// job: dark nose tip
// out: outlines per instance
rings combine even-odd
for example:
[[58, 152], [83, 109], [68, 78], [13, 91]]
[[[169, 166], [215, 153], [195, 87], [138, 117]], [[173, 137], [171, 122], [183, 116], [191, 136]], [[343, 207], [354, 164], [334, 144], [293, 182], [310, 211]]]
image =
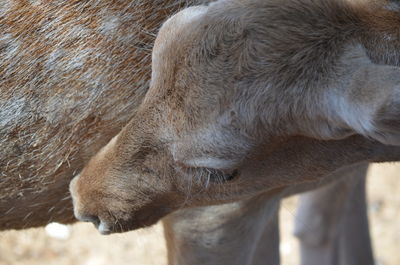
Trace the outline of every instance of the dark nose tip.
[[85, 215], [87, 216], [83, 216], [79, 218], [81, 221], [86, 222], [90, 222], [94, 224], [97, 229], [100, 223], [100, 221], [99, 217], [92, 215]]

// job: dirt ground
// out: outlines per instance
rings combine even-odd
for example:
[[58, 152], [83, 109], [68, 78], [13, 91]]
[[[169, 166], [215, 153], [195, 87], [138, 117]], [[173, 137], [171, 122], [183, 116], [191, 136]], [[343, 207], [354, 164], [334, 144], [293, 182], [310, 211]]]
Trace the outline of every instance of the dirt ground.
[[[9, 231], [0, 233], [0, 265], [104, 265], [108, 264], [119, 265], [125, 264], [144, 265], [166, 265], [166, 252], [162, 226], [158, 224], [149, 229], [117, 235], [105, 236], [99, 235], [92, 225], [82, 223], [66, 227], [62, 238], [56, 238], [44, 229], [33, 229], [22, 231]], [[369, 200], [369, 211], [372, 229], [371, 233], [374, 240], [374, 247], [377, 265], [400, 265], [400, 224], [399, 220], [400, 214], [400, 182], [397, 178], [400, 173], [400, 164], [371, 165], [369, 172], [368, 186]], [[298, 244], [291, 234], [293, 219], [296, 207], [296, 198], [290, 198], [284, 202], [281, 212], [281, 229], [282, 233], [281, 250], [283, 265], [298, 265]]]

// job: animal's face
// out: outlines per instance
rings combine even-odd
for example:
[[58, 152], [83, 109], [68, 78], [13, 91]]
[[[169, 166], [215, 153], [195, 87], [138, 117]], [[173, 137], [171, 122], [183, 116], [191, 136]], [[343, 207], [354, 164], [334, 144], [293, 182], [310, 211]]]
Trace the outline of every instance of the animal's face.
[[[71, 191], [74, 198], [75, 214], [81, 220], [93, 221], [104, 234], [109, 231], [124, 231], [151, 224], [172, 211], [183, 207], [212, 204], [244, 198], [250, 194], [246, 189], [254, 189], [247, 184], [241, 167], [250, 149], [254, 147], [254, 139], [247, 136], [245, 131], [241, 129], [237, 115], [233, 110], [221, 111], [222, 105], [226, 103], [219, 100], [227, 95], [221, 91], [214, 90], [213, 95], [206, 95], [207, 91], [203, 91], [199, 78], [191, 79], [184, 65], [179, 70], [180, 49], [175, 53], [171, 46], [178, 44], [170, 42], [170, 34], [181, 32], [184, 28], [172, 30], [173, 24], [179, 27], [180, 23], [172, 21], [171, 25], [163, 30], [164, 34], [160, 34], [153, 54], [153, 73], [150, 91], [135, 117], [124, 130], [97, 154], [71, 184]], [[179, 45], [184, 50], [192, 40], [186, 38], [187, 43]], [[197, 10], [192, 15], [200, 15], [203, 10]], [[191, 82], [189, 89], [183, 82]], [[222, 84], [219, 78], [217, 84]]]
[[[91, 160], [81, 173], [71, 183], [71, 192], [74, 199], [75, 214], [78, 219], [94, 222], [102, 233], [125, 231], [153, 224], [167, 214], [180, 208], [220, 203], [243, 199], [260, 191], [260, 186], [255, 185], [258, 180], [256, 171], [261, 171], [262, 161], [255, 156], [247, 159], [244, 150], [235, 150], [235, 144], [222, 146], [214, 150], [211, 146], [200, 146], [189, 139], [171, 138], [162, 136], [154, 131], [163, 131], [165, 123], [153, 123], [144, 117], [135, 119]], [[272, 189], [285, 185], [285, 180], [280, 183], [276, 182], [268, 188]], [[259, 182], [265, 187], [269, 184]]]
[[[269, 192], [272, 196], [288, 186], [307, 181], [314, 181], [341, 167], [365, 160], [398, 160], [398, 149], [359, 137], [348, 137], [353, 134], [363, 134], [383, 142], [397, 143], [397, 132], [391, 127], [376, 127], [382, 105], [381, 96], [375, 101], [351, 97], [359, 91], [375, 96], [372, 90], [360, 91], [366, 86], [353, 77], [371, 67], [376, 71], [373, 80], [381, 78], [379, 72], [389, 68], [373, 68], [364, 50], [357, 46], [335, 47], [335, 39], [315, 39], [315, 34], [328, 34], [325, 29], [308, 36], [307, 25], [296, 23], [296, 29], [305, 27], [295, 45], [278, 38], [265, 13], [278, 17], [278, 12], [267, 5], [258, 24], [251, 20], [245, 21], [249, 17], [257, 18], [260, 7], [224, 3], [188, 9], [171, 18], [161, 29], [154, 46], [150, 89], [136, 115], [124, 129], [92, 159], [71, 184], [75, 213], [78, 219], [95, 222], [102, 233], [125, 231], [152, 224], [178, 208], [215, 204], [248, 198], [262, 192]], [[386, 84], [385, 95], [396, 94], [397, 78], [392, 78]], [[318, 49], [312, 41], [325, 45], [328, 51]], [[281, 13], [290, 19], [291, 13], [282, 7]], [[288, 34], [292, 29], [280, 28], [280, 34]], [[394, 105], [388, 105], [387, 113], [395, 111]], [[273, 25], [292, 26], [284, 21]], [[230, 12], [224, 18], [223, 8]], [[276, 45], [280, 41], [288, 47]], [[334, 22], [327, 21], [326, 28]], [[237, 12], [246, 12], [239, 17]], [[348, 60], [349, 53], [354, 55]]]

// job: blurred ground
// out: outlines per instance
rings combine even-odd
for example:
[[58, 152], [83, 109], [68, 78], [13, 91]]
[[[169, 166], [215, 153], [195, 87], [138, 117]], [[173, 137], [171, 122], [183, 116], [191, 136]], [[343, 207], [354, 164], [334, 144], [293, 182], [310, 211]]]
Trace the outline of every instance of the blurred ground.
[[[104, 265], [108, 264], [119, 265], [125, 264], [144, 265], [166, 265], [166, 255], [162, 228], [160, 224], [145, 230], [127, 233], [121, 235], [101, 236], [90, 224], [77, 224], [70, 227], [70, 232], [67, 239], [59, 239], [51, 237], [44, 229], [32, 229], [18, 232], [12, 231], [0, 233], [0, 265]], [[369, 171], [368, 187], [369, 197], [369, 211], [371, 222], [375, 253], [378, 265], [400, 265], [400, 251], [399, 247], [400, 237], [400, 197], [398, 193], [400, 189], [400, 164], [385, 164], [383, 165], [373, 165]], [[281, 227], [282, 235], [281, 252], [284, 265], [298, 265], [298, 257], [297, 242], [291, 235], [293, 218], [296, 207], [296, 198], [290, 198], [284, 202], [281, 212]]]

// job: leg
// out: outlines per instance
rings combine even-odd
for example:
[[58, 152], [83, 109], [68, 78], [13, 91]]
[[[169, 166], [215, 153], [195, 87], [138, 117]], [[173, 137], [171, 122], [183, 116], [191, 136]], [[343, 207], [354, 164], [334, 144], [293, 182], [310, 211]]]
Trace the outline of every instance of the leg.
[[164, 223], [170, 265], [201, 265], [205, 264], [210, 265], [279, 265], [279, 235], [277, 217], [277, 212], [279, 205], [279, 198], [269, 199], [258, 197], [245, 201], [222, 205], [189, 209], [182, 210], [165, 218]]
[[264, 223], [264, 230], [259, 240], [255, 251], [253, 257], [253, 261], [251, 265], [280, 265], [280, 252], [279, 248], [280, 244], [279, 221], [279, 206], [274, 215], [269, 221]]
[[349, 200], [346, 206], [340, 225], [340, 231], [338, 241], [339, 257], [340, 261], [339, 264], [344, 265], [373, 265], [374, 263], [373, 253], [371, 245], [371, 240], [369, 232], [369, 225], [367, 213], [366, 192], [366, 177], [362, 178], [358, 178], [358, 182], [356, 181], [352, 187], [353, 193], [349, 193]]
[[301, 262], [305, 265], [370, 265], [374, 264], [372, 250], [369, 233], [366, 209], [365, 179], [367, 167], [364, 163], [338, 172], [337, 173], [339, 180], [329, 185], [312, 192], [305, 193], [301, 198], [297, 216], [295, 234], [299, 237], [301, 244]]

